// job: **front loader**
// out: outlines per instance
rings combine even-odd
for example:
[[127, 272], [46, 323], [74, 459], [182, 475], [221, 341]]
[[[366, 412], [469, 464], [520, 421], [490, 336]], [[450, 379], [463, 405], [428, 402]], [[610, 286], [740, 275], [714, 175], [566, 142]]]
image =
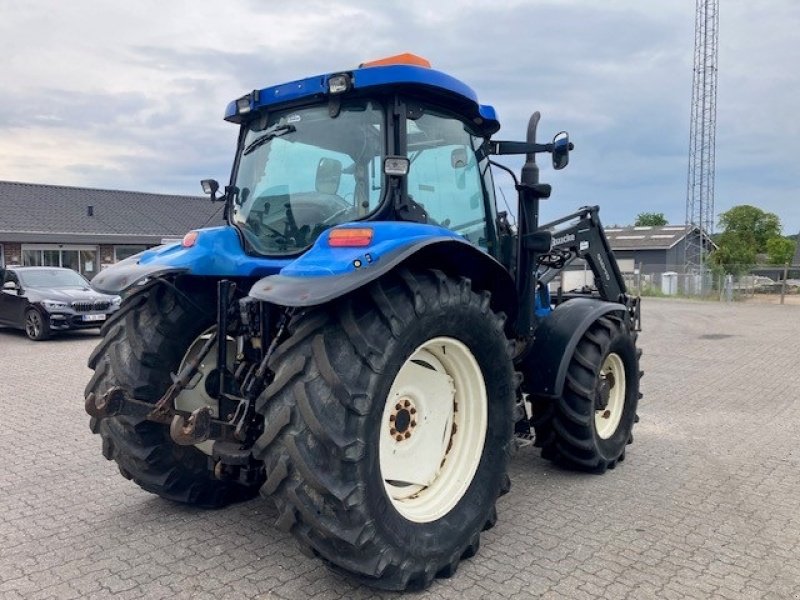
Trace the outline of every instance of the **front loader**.
[[[496, 499], [510, 488], [506, 465], [518, 439], [534, 439], [545, 457], [565, 467], [600, 473], [624, 459], [639, 400], [638, 300], [629, 295], [599, 221], [597, 207], [588, 207], [551, 224], [539, 225], [539, 201], [550, 196], [550, 186], [540, 182], [536, 155], [549, 154], [556, 170], [566, 167], [572, 145], [564, 132], [548, 143], [536, 142], [538, 112], [531, 118], [525, 142], [493, 140], [500, 127], [494, 108], [480, 103], [471, 88], [413, 55], [400, 55], [341, 71], [256, 90], [230, 103], [224, 117], [241, 127], [229, 185], [203, 180], [204, 191], [224, 203], [227, 226], [190, 231], [180, 243], [150, 249], [100, 272], [91, 283], [98, 290], [125, 296], [121, 308], [103, 328], [103, 339], [88, 361], [95, 373], [86, 389], [85, 405], [106, 457], [141, 488], [170, 500], [214, 508], [260, 494], [274, 501], [279, 529], [291, 532], [304, 552], [368, 585], [389, 590], [422, 589], [438, 577], [451, 577], [461, 560], [477, 553], [481, 532], [496, 523]], [[496, 207], [492, 174], [495, 169], [510, 171], [519, 192], [515, 227]], [[557, 288], [558, 275], [579, 258], [595, 273], [596, 289], [573, 292]], [[494, 159], [503, 155], [526, 155], [521, 177]]]

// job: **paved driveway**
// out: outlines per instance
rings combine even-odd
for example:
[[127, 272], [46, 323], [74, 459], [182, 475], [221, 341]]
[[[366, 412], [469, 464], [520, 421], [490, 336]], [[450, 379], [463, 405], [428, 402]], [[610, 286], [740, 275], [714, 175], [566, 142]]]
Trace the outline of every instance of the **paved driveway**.
[[[512, 492], [501, 500], [499, 525], [483, 535], [480, 555], [463, 563], [454, 579], [438, 581], [419, 598], [484, 598], [541, 596], [555, 598], [800, 598], [800, 307], [645, 300], [643, 341], [644, 395], [635, 442], [622, 466], [600, 477], [561, 472], [525, 448], [512, 460]], [[99, 338], [87, 331], [36, 345], [5, 329], [0, 332], [0, 599], [103, 597], [142, 598], [369, 598], [372, 591], [354, 586], [298, 552], [290, 538], [272, 527], [273, 513], [261, 499], [212, 513], [176, 505], [149, 495], [119, 476], [114, 465], [101, 458], [99, 438], [90, 434], [82, 405], [82, 389], [89, 376], [85, 360]]]

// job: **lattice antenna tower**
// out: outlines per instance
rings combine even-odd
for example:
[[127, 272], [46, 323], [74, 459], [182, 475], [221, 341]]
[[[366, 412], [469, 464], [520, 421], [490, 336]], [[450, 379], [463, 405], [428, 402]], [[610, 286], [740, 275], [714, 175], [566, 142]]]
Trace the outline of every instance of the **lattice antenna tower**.
[[696, 228], [709, 234], [713, 233], [715, 217], [714, 205], [715, 181], [715, 145], [718, 60], [719, 0], [696, 0], [694, 67], [691, 110], [689, 157], [686, 205], [686, 221], [687, 235], [685, 249], [685, 263], [687, 272], [705, 272], [708, 250], [702, 236], [691, 236], [691, 231]]

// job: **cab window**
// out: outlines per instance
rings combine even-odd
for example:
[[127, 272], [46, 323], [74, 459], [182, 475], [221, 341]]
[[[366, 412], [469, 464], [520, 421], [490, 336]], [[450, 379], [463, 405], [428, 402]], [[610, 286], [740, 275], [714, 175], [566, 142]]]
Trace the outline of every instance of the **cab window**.
[[487, 225], [491, 223], [493, 208], [485, 194], [481, 173], [486, 169], [485, 159], [479, 162], [477, 152], [483, 140], [469, 131], [465, 123], [458, 119], [427, 110], [422, 116], [416, 119], [407, 118], [407, 150], [410, 161], [408, 180], [408, 193], [412, 200], [423, 207], [428, 214], [431, 223], [440, 225], [460, 234], [472, 243], [486, 250], [490, 248], [491, 232]]

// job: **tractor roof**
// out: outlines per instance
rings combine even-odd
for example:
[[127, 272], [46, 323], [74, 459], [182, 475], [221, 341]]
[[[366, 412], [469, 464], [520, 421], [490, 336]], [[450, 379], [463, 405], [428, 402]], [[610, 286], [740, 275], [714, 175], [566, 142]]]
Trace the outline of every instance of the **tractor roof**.
[[345, 74], [349, 79], [347, 89], [363, 90], [369, 88], [403, 89], [433, 100], [439, 99], [473, 121], [480, 131], [489, 136], [501, 128], [495, 110], [492, 106], [480, 104], [474, 90], [459, 80], [445, 73], [432, 69], [426, 60], [411, 54], [403, 54], [362, 64], [356, 69], [319, 75], [257, 90], [228, 104], [225, 114], [225, 120], [237, 123], [243, 122], [249, 113], [265, 108], [304, 99], [321, 99], [330, 94], [331, 87], [330, 80]]

